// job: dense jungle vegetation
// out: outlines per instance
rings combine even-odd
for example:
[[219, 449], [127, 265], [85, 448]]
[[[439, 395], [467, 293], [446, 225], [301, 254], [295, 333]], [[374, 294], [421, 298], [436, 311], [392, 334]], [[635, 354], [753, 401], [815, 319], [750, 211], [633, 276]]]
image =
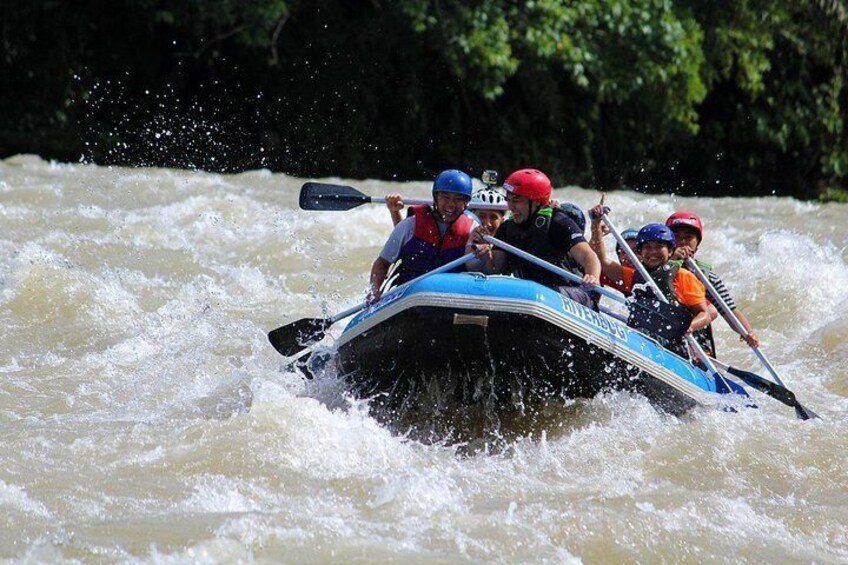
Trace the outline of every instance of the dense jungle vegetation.
[[0, 157], [28, 151], [53, 159], [99, 163], [183, 167], [229, 172], [262, 167], [295, 175], [422, 179], [450, 166], [477, 174], [484, 168], [510, 169], [531, 164], [549, 172], [556, 184], [710, 195], [767, 194], [839, 198], [848, 184], [848, 0], [311, 0], [6, 0], [0, 25]]

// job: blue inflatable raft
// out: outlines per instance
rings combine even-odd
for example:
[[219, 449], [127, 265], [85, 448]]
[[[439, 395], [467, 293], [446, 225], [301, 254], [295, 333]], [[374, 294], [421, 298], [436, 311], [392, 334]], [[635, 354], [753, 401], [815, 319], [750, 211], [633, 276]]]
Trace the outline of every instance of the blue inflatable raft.
[[435, 274], [386, 294], [381, 301], [352, 318], [337, 342], [336, 363], [358, 397], [368, 397], [401, 394], [416, 387], [437, 386], [463, 405], [484, 401], [511, 406], [532, 397], [590, 398], [605, 390], [616, 389], [638, 392], [664, 410], [676, 415], [700, 404], [712, 404], [729, 392], [745, 394], [739, 386], [707, 373], [611, 316], [590, 310], [547, 287], [517, 278], [466, 273], [458, 274]]

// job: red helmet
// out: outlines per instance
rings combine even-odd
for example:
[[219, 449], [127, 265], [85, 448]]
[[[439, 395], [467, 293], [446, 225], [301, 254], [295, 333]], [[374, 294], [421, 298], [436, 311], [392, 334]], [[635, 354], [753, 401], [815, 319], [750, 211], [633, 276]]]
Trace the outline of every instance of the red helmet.
[[549, 203], [552, 191], [552, 185], [550, 179], [542, 172], [536, 169], [522, 169], [514, 172], [508, 176], [503, 185], [503, 187], [507, 192], [528, 198], [530, 200], [537, 201], [544, 205]]
[[665, 225], [673, 229], [682, 226], [686, 226], [694, 229], [697, 233], [698, 242], [701, 242], [703, 235], [703, 225], [701, 219], [695, 214], [689, 211], [678, 211], [671, 215], [666, 221]]

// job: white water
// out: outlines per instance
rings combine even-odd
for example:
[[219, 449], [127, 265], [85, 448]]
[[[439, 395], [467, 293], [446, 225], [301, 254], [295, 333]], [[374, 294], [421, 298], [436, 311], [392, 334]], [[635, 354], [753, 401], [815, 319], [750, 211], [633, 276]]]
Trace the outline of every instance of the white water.
[[[308, 384], [288, 370], [266, 340], [266, 331], [301, 317], [335, 313], [362, 300], [368, 268], [391, 227], [387, 212], [376, 206], [335, 213], [302, 212], [295, 203], [302, 180], [261, 172], [230, 176], [157, 169], [126, 169], [54, 164], [23, 155], [0, 162], [0, 514], [0, 558], [26, 562], [91, 561], [232, 563], [236, 561], [299, 562], [801, 562], [839, 563], [848, 560], [848, 400], [848, 322], [848, 206], [777, 199], [687, 199], [620, 192], [607, 195], [619, 228], [663, 219], [675, 209], [688, 208], [701, 213], [708, 227], [701, 256], [712, 261], [766, 344], [764, 348], [787, 384], [824, 420], [802, 422], [775, 400], [757, 395], [761, 409], [731, 414], [703, 408], [680, 420], [658, 413], [641, 397], [612, 393], [547, 415], [545, 427], [500, 454], [459, 457], [454, 447], [422, 444], [392, 434], [368, 415], [367, 404], [350, 402], [333, 375]], [[392, 191], [425, 197], [428, 183], [344, 182], [376, 196]], [[728, 360], [759, 371], [754, 356], [724, 327], [718, 344]], [[557, 197], [589, 207], [598, 193], [574, 188], [557, 191]]]

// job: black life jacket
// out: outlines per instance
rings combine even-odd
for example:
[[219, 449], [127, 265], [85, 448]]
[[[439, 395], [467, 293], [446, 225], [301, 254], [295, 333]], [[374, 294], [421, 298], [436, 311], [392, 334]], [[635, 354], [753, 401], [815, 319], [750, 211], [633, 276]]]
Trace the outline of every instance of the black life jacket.
[[[669, 262], [653, 270], [649, 274], [669, 303], [677, 307], [686, 308], [679, 302], [674, 283], [681, 266], [678, 262]], [[649, 310], [656, 307], [654, 306], [658, 299], [638, 271], [634, 274], [632, 295], [631, 299]], [[693, 337], [706, 351], [708, 355], [715, 356], [715, 348], [711, 324], [693, 333]], [[654, 336], [663, 346], [684, 356], [687, 350], [685, 339], [681, 337], [674, 340], [665, 339]], [[628, 319], [628, 326], [646, 330], [640, 323], [640, 314], [641, 308], [631, 308], [631, 313]]]
[[[531, 224], [526, 228], [518, 225], [512, 220], [507, 220], [504, 224], [502, 239], [506, 242], [537, 257], [573, 273], [582, 278], [583, 274], [578, 265], [568, 256], [568, 252], [554, 248], [550, 241], [549, 232], [552, 221], [561, 217], [568, 218], [567, 214], [561, 209], [545, 206], [536, 212], [530, 220]], [[507, 268], [510, 273], [525, 280], [531, 280], [550, 287], [571, 286], [577, 285], [549, 271], [508, 253], [507, 258]]]

